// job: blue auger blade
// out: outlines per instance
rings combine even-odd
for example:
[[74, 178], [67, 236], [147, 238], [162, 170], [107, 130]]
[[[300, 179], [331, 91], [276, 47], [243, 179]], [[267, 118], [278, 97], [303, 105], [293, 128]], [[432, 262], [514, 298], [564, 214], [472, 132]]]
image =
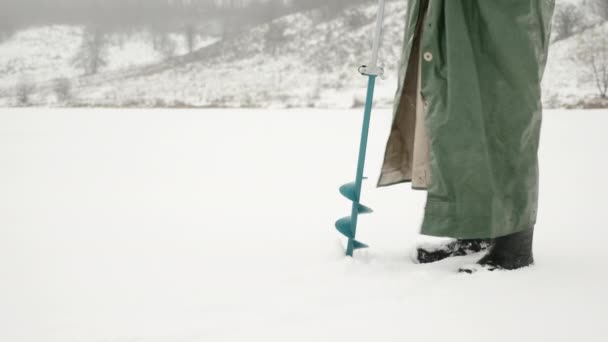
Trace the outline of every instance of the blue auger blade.
[[352, 240], [353, 250], [365, 248], [369, 246], [359, 241], [354, 240], [352, 229], [352, 221], [350, 217], [346, 217], [339, 219], [336, 223], [336, 227], [338, 231], [350, 240]]
[[363, 214], [368, 214], [373, 212], [374, 211], [370, 208], [361, 204], [359, 204], [358, 207], [358, 213]]
[[363, 243], [356, 240], [353, 240], [353, 249], [357, 249], [368, 248], [369, 246]]
[[352, 222], [351, 217], [345, 217], [340, 219], [335, 223], [335, 225], [337, 230], [346, 237], [350, 239], [354, 238], [353, 237], [352, 226]]
[[[345, 197], [350, 200], [354, 202], [358, 201], [356, 194], [356, 184], [355, 182], [351, 182], [343, 185], [339, 188], [340, 193]], [[363, 180], [367, 179], [367, 177], [362, 177]]]
[[354, 202], [358, 201], [356, 197], [356, 187], [355, 182], [351, 182], [343, 185], [339, 188], [340, 193], [345, 197], [350, 200]]

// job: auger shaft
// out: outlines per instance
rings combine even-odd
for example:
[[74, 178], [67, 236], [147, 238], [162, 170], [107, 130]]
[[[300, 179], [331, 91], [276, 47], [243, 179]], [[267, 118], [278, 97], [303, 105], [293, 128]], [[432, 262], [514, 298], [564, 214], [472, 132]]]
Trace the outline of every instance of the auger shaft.
[[355, 183], [355, 197], [356, 201], [353, 201], [351, 213], [352, 231], [352, 238], [349, 237], [346, 254], [348, 256], [352, 256], [354, 249], [354, 237], [356, 232], [359, 210], [360, 198], [366, 154], [368, 135], [371, 118], [371, 114], [376, 75], [368, 75], [368, 85], [365, 108], [364, 116], [361, 135], [357, 168]]

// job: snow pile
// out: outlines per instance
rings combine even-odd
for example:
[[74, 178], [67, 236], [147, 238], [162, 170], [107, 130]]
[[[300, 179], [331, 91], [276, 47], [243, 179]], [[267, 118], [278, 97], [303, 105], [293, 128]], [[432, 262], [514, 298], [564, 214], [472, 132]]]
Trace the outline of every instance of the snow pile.
[[608, 163], [601, 157], [608, 142], [604, 129], [608, 123], [608, 111], [546, 111], [541, 146], [541, 193], [535, 250], [537, 266], [518, 271], [465, 275], [456, 273], [457, 266], [475, 261], [479, 254], [427, 265], [412, 264], [408, 255], [416, 242], [425, 193], [412, 191], [407, 184], [377, 190], [374, 185], [390, 123], [390, 110], [373, 111], [369, 155], [363, 199], [376, 213], [362, 216], [357, 236], [372, 247], [357, 253], [354, 260], [344, 258], [334, 220], [350, 212], [350, 204], [339, 195], [337, 187], [353, 178], [362, 111], [292, 110], [200, 110], [194, 111], [1, 109], [0, 115], [0, 340], [13, 342], [60, 341], [122, 342], [227, 341], [466, 341], [485, 339], [495, 342], [579, 341], [602, 342], [608, 334], [604, 314], [608, 303], [606, 265], [608, 236], [606, 203]]

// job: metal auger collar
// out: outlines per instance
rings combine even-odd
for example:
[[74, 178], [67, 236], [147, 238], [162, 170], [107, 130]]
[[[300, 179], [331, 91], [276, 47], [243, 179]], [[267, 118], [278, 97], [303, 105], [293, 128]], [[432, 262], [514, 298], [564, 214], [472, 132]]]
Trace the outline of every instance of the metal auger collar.
[[368, 76], [378, 76], [383, 79], [384, 77], [384, 68], [380, 66], [369, 66], [363, 65], [358, 68], [358, 72], [363, 75]]

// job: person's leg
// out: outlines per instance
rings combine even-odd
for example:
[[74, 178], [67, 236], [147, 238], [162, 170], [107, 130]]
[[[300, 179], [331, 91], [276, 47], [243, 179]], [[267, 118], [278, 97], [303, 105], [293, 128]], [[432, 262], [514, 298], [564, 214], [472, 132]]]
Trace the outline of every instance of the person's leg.
[[532, 265], [534, 261], [532, 248], [533, 244], [533, 240], [534, 226], [532, 228], [519, 232], [496, 238], [493, 241], [493, 246], [487, 254], [475, 264], [473, 265], [460, 268], [459, 272], [472, 273], [480, 269], [486, 269], [491, 271], [496, 270], [513, 270]]
[[[412, 164], [412, 187], [415, 189], [426, 189], [431, 181], [429, 139], [425, 125], [425, 116], [427, 108], [421, 92], [421, 67], [423, 62], [422, 57], [422, 49], [419, 48], [420, 40], [419, 38], [413, 51], [417, 51], [417, 68], [416, 107], [414, 141]], [[466, 255], [479, 252], [487, 249], [490, 245], [492, 241], [485, 239], [459, 239], [432, 245], [417, 246], [414, 261], [418, 263], [429, 263], [438, 261], [449, 257]], [[418, 35], [422, 35], [424, 31], [424, 19], [428, 6], [428, 2], [424, 2], [422, 10], [423, 14], [420, 19], [422, 23], [419, 27]]]

